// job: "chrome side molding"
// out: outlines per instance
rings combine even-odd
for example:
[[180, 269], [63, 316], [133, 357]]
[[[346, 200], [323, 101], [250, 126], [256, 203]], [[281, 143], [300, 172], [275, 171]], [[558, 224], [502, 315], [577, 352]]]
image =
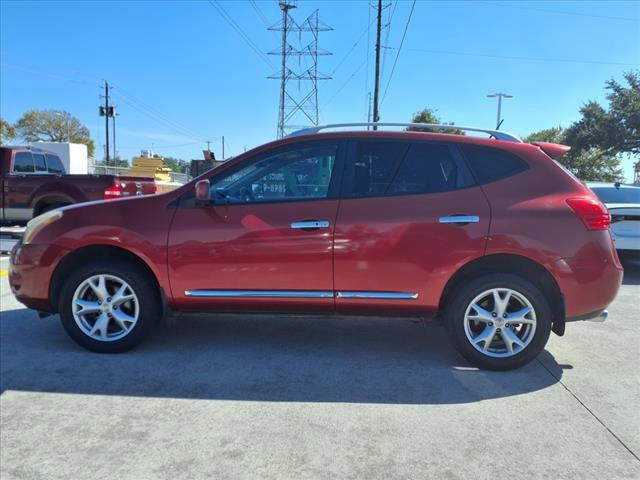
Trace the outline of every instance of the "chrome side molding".
[[236, 297], [245, 298], [249, 297], [272, 298], [333, 298], [333, 291], [296, 291], [274, 290], [186, 290], [185, 295], [189, 297]]
[[352, 299], [376, 299], [399, 300], [414, 300], [418, 298], [418, 293], [410, 292], [381, 292], [359, 291], [338, 291], [334, 293], [333, 291], [317, 291], [313, 290], [309, 291], [283, 290], [186, 290], [184, 294], [188, 297], [219, 298], [307, 298], [333, 298]]
[[354, 299], [382, 299], [405, 300], [418, 299], [418, 293], [406, 292], [379, 292], [357, 291], [338, 291], [336, 294], [336, 298]]
[[439, 218], [439, 223], [478, 223], [480, 220], [479, 216], [448, 216]]

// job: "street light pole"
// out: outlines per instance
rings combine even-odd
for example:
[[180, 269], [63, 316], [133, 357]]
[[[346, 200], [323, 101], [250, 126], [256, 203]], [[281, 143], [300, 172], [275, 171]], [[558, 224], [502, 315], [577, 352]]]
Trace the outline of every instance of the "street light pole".
[[505, 98], [513, 98], [513, 96], [505, 93], [501, 93], [497, 92], [499, 93], [495, 93], [487, 95], [488, 98], [498, 98], [497, 116], [496, 125], [496, 130], [499, 130], [500, 126], [502, 122], [501, 113], [501, 107], [502, 99]]

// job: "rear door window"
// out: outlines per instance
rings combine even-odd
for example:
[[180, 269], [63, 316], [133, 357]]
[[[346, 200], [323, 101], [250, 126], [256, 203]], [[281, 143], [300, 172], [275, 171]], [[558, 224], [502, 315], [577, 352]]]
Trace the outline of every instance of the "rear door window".
[[34, 173], [34, 164], [31, 152], [18, 152], [14, 154], [14, 164], [13, 171], [16, 173]]
[[470, 174], [464, 164], [455, 158], [449, 145], [437, 143], [413, 143], [406, 156], [399, 167], [386, 193], [394, 195], [403, 194], [420, 194], [444, 192], [467, 187], [474, 184]]
[[395, 174], [409, 147], [409, 143], [397, 141], [359, 141], [352, 152], [347, 170], [346, 189], [343, 196], [350, 197], [357, 197], [380, 196], [384, 195], [392, 181]]
[[59, 157], [55, 155], [45, 154], [46, 160], [47, 168], [50, 173], [59, 174], [64, 174], [65, 172], [64, 167]]
[[348, 198], [437, 193], [468, 187], [475, 183], [468, 169], [460, 157], [459, 153], [455, 151], [446, 143], [410, 142], [402, 141], [376, 141], [362, 140], [353, 148], [347, 167], [343, 196]]
[[527, 163], [515, 155], [500, 149], [474, 145], [458, 144], [458, 148], [460, 149], [479, 183], [484, 184], [492, 182], [515, 175], [528, 169]]
[[41, 172], [47, 172], [47, 168], [45, 160], [45, 155], [43, 154], [38, 154], [34, 153], [33, 156], [32, 154], [36, 173]]

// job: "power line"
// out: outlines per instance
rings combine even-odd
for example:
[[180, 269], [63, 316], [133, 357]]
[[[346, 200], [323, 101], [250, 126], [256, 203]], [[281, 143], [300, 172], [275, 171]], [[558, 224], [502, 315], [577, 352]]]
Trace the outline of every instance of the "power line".
[[356, 69], [338, 89], [332, 96], [323, 106], [323, 108], [330, 104], [346, 86], [359, 72], [367, 62], [365, 59]]
[[260, 49], [249, 37], [244, 31], [233, 19], [219, 3], [217, 0], [208, 0], [209, 4], [216, 9], [221, 16], [241, 37], [249, 46], [269, 67], [274, 68], [274, 66], [267, 56]]
[[335, 74], [337, 70], [341, 67], [349, 56], [354, 50], [364, 37], [370, 30], [370, 28], [373, 24], [374, 23], [369, 23], [367, 27], [361, 34], [356, 41], [349, 50], [340, 61], [331, 73], [331, 75]]
[[[381, 72], [380, 74], [383, 79], [386, 65], [386, 60], [388, 51], [387, 47], [389, 43], [390, 31], [391, 33], [392, 20], [396, 10], [398, 4], [398, 0], [395, 0], [393, 7], [388, 10], [389, 14], [387, 22], [384, 42], [383, 45], [384, 50], [382, 58]], [[391, 3], [385, 7], [385, 8], [390, 7]]]
[[[250, 0], [250, 3], [253, 9], [256, 13], [263, 24], [268, 30], [271, 25], [271, 24], [263, 12], [260, 8], [255, 0]], [[277, 38], [277, 34], [273, 31], [270, 31], [273, 36]]]
[[382, 98], [381, 103], [383, 103], [393, 76], [404, 42], [408, 29], [416, 3], [416, 0], [413, 1], [411, 8], [405, 27], [399, 48], [398, 48], [397, 52], [388, 81]]
[[[477, 57], [490, 58], [509, 60], [537, 61], [542, 62], [578, 63], [587, 64], [617, 65], [622, 66], [635, 66], [640, 65], [640, 63], [633, 63], [611, 62], [592, 60], [564, 59], [552, 58], [539, 58], [531, 57], [509, 56], [468, 52], [441, 50], [423, 49], [411, 48], [407, 47], [403, 50], [416, 52], [437, 54], [454, 55]], [[394, 47], [390, 47], [388, 48], [395, 49]]]
[[130, 101], [135, 103], [147, 110], [153, 115], [158, 117], [163, 121], [174, 127], [187, 133], [195, 139], [204, 138], [207, 136], [193, 130], [180, 124], [150, 105], [138, 98], [130, 92], [127, 91], [123, 88], [112, 83], [112, 86], [116, 87], [120, 92], [119, 96], [124, 96], [128, 97]]
[[270, 25], [270, 23], [264, 14], [255, 1], [256, 0], [250, 0], [250, 3], [256, 13], [261, 20], [264, 25], [268, 28]]
[[559, 14], [564, 15], [576, 16], [614, 20], [618, 20], [636, 22], [640, 22], [640, 18], [634, 18], [611, 16], [592, 14], [577, 12], [572, 12], [534, 7], [512, 3], [503, 3], [499, 2], [483, 1], [484, 4], [502, 7], [516, 8], [542, 12]]
[[206, 138], [204, 135], [199, 135], [184, 127], [172, 120], [168, 119], [151, 107], [147, 106], [143, 102], [137, 101], [124, 95], [121, 88], [118, 88], [119, 92], [115, 95], [132, 108], [140, 113], [161, 123], [173, 130], [177, 130], [179, 133], [195, 140]]

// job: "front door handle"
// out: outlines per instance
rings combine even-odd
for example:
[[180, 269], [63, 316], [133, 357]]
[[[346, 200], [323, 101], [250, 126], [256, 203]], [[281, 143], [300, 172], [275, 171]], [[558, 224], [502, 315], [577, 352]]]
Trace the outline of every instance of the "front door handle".
[[293, 229], [314, 230], [322, 228], [327, 228], [331, 225], [329, 221], [321, 221], [313, 220], [311, 221], [305, 221], [291, 222], [291, 228]]
[[439, 217], [439, 223], [467, 224], [470, 223], [477, 223], [481, 220], [479, 216], [465, 215], [453, 215], [451, 216]]

